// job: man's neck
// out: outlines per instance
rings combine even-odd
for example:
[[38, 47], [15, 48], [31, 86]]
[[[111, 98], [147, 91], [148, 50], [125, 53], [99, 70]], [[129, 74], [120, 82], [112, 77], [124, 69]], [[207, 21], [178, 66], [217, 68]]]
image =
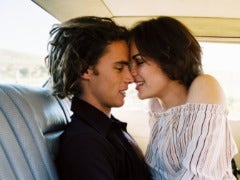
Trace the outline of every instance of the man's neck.
[[110, 118], [111, 116], [111, 108], [106, 107], [102, 106], [102, 104], [95, 100], [95, 99], [84, 96], [80, 96], [82, 97], [77, 97], [79, 98], [95, 107], [96, 108], [101, 111], [107, 116]]

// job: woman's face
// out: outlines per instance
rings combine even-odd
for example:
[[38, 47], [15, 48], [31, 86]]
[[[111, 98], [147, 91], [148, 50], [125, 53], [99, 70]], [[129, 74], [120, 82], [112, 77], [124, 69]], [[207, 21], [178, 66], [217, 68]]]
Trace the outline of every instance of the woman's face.
[[159, 64], [153, 59], [149, 57], [143, 56], [141, 54], [138, 50], [134, 41], [132, 41], [130, 47], [131, 67], [131, 71], [133, 78], [134, 76], [134, 81], [136, 84], [136, 89], [138, 92], [138, 97], [141, 99], [152, 98], [156, 97], [161, 98], [168, 93], [169, 89], [168, 87], [172, 81], [168, 77], [162, 70]]

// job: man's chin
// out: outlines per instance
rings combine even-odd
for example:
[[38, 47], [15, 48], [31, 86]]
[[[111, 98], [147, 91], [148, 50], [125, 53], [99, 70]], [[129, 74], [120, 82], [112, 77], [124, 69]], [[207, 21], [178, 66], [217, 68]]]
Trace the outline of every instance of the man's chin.
[[113, 107], [117, 107], [115, 108], [119, 107], [122, 107], [124, 105], [124, 101], [120, 102], [115, 103]]

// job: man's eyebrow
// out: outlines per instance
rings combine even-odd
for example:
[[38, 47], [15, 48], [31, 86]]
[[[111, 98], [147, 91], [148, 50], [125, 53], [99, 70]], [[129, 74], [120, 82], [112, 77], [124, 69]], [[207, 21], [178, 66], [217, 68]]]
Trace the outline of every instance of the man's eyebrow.
[[127, 66], [131, 63], [128, 61], [120, 61], [113, 63], [116, 64], [120, 64], [127, 65]]

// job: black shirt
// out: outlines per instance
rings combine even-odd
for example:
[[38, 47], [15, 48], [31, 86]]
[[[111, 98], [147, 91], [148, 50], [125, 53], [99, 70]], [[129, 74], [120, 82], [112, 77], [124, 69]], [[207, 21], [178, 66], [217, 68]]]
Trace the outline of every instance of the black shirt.
[[145, 162], [142, 153], [136, 145], [134, 141], [127, 132], [126, 129], [127, 124], [119, 121], [112, 116], [109, 119], [105, 114], [89, 104], [75, 97], [72, 101], [72, 108], [73, 113], [71, 122], [61, 137], [60, 144], [59, 155], [57, 161], [58, 168], [61, 179], [68, 180], [78, 179], [81, 180], [144, 180], [151, 179], [151, 176], [148, 167]]

